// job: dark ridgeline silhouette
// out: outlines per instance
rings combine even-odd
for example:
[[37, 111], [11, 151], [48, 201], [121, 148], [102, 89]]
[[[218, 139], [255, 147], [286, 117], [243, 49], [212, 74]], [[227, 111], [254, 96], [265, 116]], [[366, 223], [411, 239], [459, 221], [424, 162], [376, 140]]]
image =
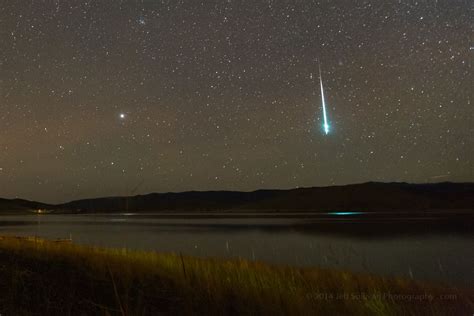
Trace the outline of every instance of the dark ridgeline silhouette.
[[0, 211], [13, 211], [30, 210], [47, 209], [51, 210], [55, 207], [52, 205], [38, 202], [25, 200], [23, 199], [4, 199], [0, 198]]
[[156, 193], [125, 197], [110, 197], [79, 200], [57, 205], [50, 205], [22, 200], [8, 200], [0, 199], [0, 210], [23, 210], [39, 208], [53, 210], [57, 212], [126, 212], [132, 210], [136, 212], [171, 211], [200, 211], [245, 210], [278, 211], [290, 210], [307, 211], [330, 211], [353, 210], [370, 212], [379, 211], [442, 210], [474, 210], [474, 183], [445, 183], [427, 184], [383, 183], [369, 182], [367, 183], [339, 186], [304, 188], [285, 190], [261, 190], [250, 192], [224, 191], [194, 191], [178, 193]]

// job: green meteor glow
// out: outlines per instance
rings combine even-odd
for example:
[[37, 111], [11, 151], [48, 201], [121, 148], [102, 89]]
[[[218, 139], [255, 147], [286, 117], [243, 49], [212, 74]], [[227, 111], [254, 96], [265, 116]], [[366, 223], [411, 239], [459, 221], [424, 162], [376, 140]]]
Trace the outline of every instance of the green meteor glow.
[[321, 67], [319, 67], [320, 83], [321, 92], [322, 104], [323, 116], [324, 122], [323, 126], [325, 134], [327, 135], [329, 132], [329, 128], [330, 128], [327, 117], [326, 106], [324, 94], [322, 79], [321, 71]]

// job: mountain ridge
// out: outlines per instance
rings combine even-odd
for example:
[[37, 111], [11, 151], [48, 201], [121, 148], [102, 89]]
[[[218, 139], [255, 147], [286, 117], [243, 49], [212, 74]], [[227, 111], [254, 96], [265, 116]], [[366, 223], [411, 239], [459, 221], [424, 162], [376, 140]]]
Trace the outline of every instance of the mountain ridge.
[[0, 199], [0, 210], [10, 210], [47, 209], [54, 212], [77, 213], [179, 211], [240, 211], [244, 210], [273, 211], [289, 210], [302, 211], [332, 211], [349, 210], [368, 211], [433, 210], [437, 209], [456, 210], [463, 209], [474, 210], [474, 183], [457, 183], [449, 182], [416, 184], [403, 182], [368, 182], [364, 183], [319, 187], [311, 187], [288, 189], [262, 189], [248, 192], [242, 191], [196, 191], [153, 193], [131, 196], [115, 196], [76, 200], [59, 204], [50, 204], [20, 199]]

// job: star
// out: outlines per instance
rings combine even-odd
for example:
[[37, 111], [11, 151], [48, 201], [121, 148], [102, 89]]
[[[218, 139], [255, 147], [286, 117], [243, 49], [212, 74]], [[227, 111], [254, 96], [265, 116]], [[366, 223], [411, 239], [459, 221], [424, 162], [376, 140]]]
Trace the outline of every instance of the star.
[[[47, 202], [121, 194], [114, 173], [108, 173], [111, 153], [116, 166], [126, 166], [125, 180], [131, 183], [142, 176], [139, 170], [147, 170], [147, 189], [151, 192], [219, 189], [248, 190], [344, 184], [374, 180], [392, 182], [474, 181], [474, 162], [470, 60], [474, 44], [466, 39], [470, 23], [468, 1], [424, 1], [387, 1], [380, 10], [367, 1], [352, 1], [343, 6], [329, 1], [293, 1], [291, 5], [275, 5], [263, 0], [238, 4], [228, 1], [218, 6], [208, 1], [143, 1], [78, 1], [78, 6], [57, 6], [58, 1], [45, 1], [43, 6], [23, 6], [20, 1], [12, 1], [0, 11], [2, 26], [0, 41], [5, 47], [0, 55], [0, 161], [0, 197], [20, 197]], [[57, 179], [37, 188], [34, 180], [40, 174]], [[322, 68], [322, 92], [318, 69], [319, 61]], [[91, 168], [89, 161], [106, 162]], [[27, 157], [35, 157], [35, 163], [29, 164]], [[450, 174], [445, 179], [431, 177]], [[191, 173], [190, 181], [182, 180]]]

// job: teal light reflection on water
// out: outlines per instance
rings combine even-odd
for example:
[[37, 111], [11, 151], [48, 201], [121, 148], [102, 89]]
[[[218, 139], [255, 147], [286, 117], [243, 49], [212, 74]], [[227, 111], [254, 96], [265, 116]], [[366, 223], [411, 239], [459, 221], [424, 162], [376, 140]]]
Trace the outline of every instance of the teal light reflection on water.
[[363, 212], [329, 212], [330, 215], [340, 216], [357, 215], [365, 213]]

